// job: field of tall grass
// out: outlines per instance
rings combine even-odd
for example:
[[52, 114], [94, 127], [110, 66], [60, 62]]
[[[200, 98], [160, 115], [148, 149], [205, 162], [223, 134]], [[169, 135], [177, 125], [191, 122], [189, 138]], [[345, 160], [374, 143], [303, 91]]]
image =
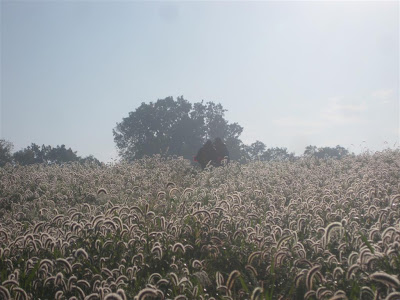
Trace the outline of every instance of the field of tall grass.
[[367, 153], [338, 160], [322, 160], [303, 158], [293, 162], [253, 162], [246, 164], [231, 163], [226, 166], [202, 171], [183, 159], [146, 158], [132, 164], [94, 165], [38, 165], [0, 168], [0, 299], [280, 299], [400, 299], [400, 150], [387, 150], [371, 154]]

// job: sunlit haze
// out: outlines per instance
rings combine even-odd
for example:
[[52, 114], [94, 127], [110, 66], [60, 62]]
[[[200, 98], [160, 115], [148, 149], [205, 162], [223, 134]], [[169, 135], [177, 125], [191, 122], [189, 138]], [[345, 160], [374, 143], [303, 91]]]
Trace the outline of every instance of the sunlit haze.
[[369, 149], [373, 151], [399, 145], [399, 1], [361, 2], [357, 1], [301, 2], [177, 2], [75, 1], [55, 2], [1, 1], [1, 125], [0, 138], [13, 142], [15, 151], [34, 143], [54, 146], [64, 144], [83, 156], [91, 154], [105, 162], [117, 157], [112, 129], [141, 104], [170, 96], [181, 96], [193, 103], [201, 100], [219, 102], [227, 109], [226, 119], [245, 127], [240, 139], [248, 145], [260, 139], [268, 147], [284, 147], [301, 155], [307, 145], [326, 146], [341, 145], [353, 152]]

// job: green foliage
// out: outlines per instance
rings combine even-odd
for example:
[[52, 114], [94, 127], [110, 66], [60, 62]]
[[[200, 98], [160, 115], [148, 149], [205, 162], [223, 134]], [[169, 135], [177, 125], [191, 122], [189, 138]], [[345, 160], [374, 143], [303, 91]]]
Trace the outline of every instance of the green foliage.
[[248, 146], [244, 146], [245, 157], [247, 160], [254, 161], [294, 161], [295, 157], [294, 153], [289, 153], [287, 148], [274, 147], [266, 149], [266, 145], [261, 141], [257, 141]]
[[66, 149], [65, 145], [58, 146], [54, 148], [50, 146], [41, 145], [41, 147], [34, 143], [33, 143], [25, 149], [15, 152], [13, 155], [14, 161], [22, 165], [28, 165], [38, 163], [45, 163], [50, 164], [54, 163], [58, 164], [76, 161], [80, 159], [71, 148]]
[[192, 104], [186, 100], [181, 96], [175, 100], [171, 97], [160, 99], [154, 103], [144, 103], [120, 122], [113, 131], [114, 139], [119, 150], [120, 156], [124, 159], [130, 161], [157, 154], [172, 156], [182, 156], [190, 160], [197, 152], [207, 139], [212, 139], [219, 137], [224, 140], [231, 154], [231, 159], [237, 159], [241, 157], [241, 151], [242, 143], [239, 138], [243, 128], [235, 122], [230, 124], [223, 118], [226, 111], [221, 104], [216, 104], [213, 102], [200, 102]]
[[[65, 145], [57, 146], [55, 147], [42, 145], [41, 147], [33, 142], [31, 145], [10, 155], [7, 162], [14, 163], [21, 165], [43, 164], [59, 164], [75, 162], [79, 162], [85, 164], [92, 164], [101, 165], [101, 162], [92, 155], [82, 158], [77, 155], [75, 150], [74, 152], [71, 148], [67, 149]], [[1, 154], [1, 148], [0, 146], [0, 156]]]
[[318, 148], [314, 146], [309, 145], [311, 146], [307, 146], [304, 152], [304, 156], [310, 157], [314, 157], [322, 159], [323, 158], [333, 158], [340, 159], [348, 155], [349, 155], [349, 151], [343, 147], [338, 145], [334, 148], [330, 147], [322, 147]]
[[366, 236], [360, 232], [359, 233], [362, 240], [371, 252], [373, 255], [375, 252], [375, 251], [372, 246], [370, 242], [368, 240]]
[[11, 152], [13, 147], [12, 143], [9, 142], [3, 139], [0, 139], [0, 167], [4, 166], [7, 163], [11, 163], [12, 161], [12, 154]]
[[268, 161], [291, 161], [295, 159], [294, 153], [289, 153], [287, 150], [287, 148], [282, 148], [276, 147], [274, 148], [270, 148], [265, 151], [261, 156], [261, 160]]

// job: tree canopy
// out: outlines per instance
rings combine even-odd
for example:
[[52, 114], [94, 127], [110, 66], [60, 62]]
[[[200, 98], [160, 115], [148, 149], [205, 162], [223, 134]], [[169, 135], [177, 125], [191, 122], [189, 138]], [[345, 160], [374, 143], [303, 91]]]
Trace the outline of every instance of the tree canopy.
[[[192, 104], [181, 96], [176, 99], [169, 97], [148, 103], [143, 103], [134, 111], [129, 113], [113, 130], [114, 140], [119, 151], [119, 156], [125, 160], [130, 161], [157, 154], [168, 156], [182, 156], [190, 160], [207, 140], [212, 140], [219, 137], [223, 140], [229, 150], [231, 159], [243, 161], [255, 160], [268, 161], [274, 161], [293, 160], [297, 158], [294, 153], [288, 152], [287, 148], [277, 147], [267, 148], [263, 142], [257, 141], [247, 146], [239, 139], [244, 128], [237, 123], [229, 123], [225, 118], [226, 111], [220, 103], [208, 102], [199, 102]], [[342, 158], [350, 153], [341, 146], [316, 148], [316, 146], [308, 146], [305, 150], [304, 155], [320, 158]]]
[[64, 145], [53, 147], [44, 145], [40, 146], [34, 143], [27, 147], [14, 153], [12, 153], [13, 146], [11, 142], [4, 140], [0, 140], [0, 167], [4, 166], [7, 163], [23, 165], [29, 165], [38, 163], [53, 164], [59, 164], [71, 162], [90, 163], [101, 164], [101, 162], [91, 155], [83, 158], [78, 156], [71, 148], [68, 148]]
[[343, 147], [338, 145], [335, 147], [322, 147], [318, 148], [315, 146], [311, 146], [311, 145], [306, 147], [304, 152], [304, 156], [310, 156], [318, 158], [335, 158], [339, 159], [345, 156], [349, 155], [349, 151]]
[[7, 163], [11, 163], [12, 161], [12, 150], [13, 146], [12, 143], [9, 142], [3, 139], [0, 139], [0, 167], [5, 165]]
[[287, 148], [275, 147], [267, 149], [265, 144], [262, 142], [257, 140], [257, 141], [248, 146], [245, 147], [246, 151], [246, 158], [249, 160], [272, 161], [277, 161], [294, 160], [295, 158], [294, 153], [289, 153]]
[[[165, 156], [180, 156], [192, 160], [200, 148], [204, 145], [207, 140], [213, 140], [218, 137], [222, 139], [230, 153], [230, 159], [243, 162], [255, 160], [266, 161], [280, 161], [297, 159], [294, 153], [289, 153], [287, 148], [274, 147], [268, 148], [262, 141], [257, 141], [249, 145], [244, 145], [240, 138], [243, 128], [237, 123], [229, 123], [225, 118], [226, 109], [219, 103], [201, 101], [193, 104], [188, 101], [181, 96], [176, 99], [169, 97], [148, 103], [143, 103], [134, 111], [129, 113], [113, 130], [114, 139], [121, 158], [127, 161], [132, 161], [143, 157], [158, 154]], [[8, 163], [26, 165], [38, 163], [59, 164], [70, 162], [94, 163], [101, 164], [93, 155], [83, 158], [79, 157], [76, 152], [64, 145], [53, 147], [44, 145], [40, 146], [34, 143], [27, 147], [12, 154], [13, 144], [0, 138], [0, 167]], [[348, 150], [341, 146], [331, 147], [318, 147], [310, 145], [306, 147], [303, 156], [322, 159], [327, 158], [334, 158], [339, 159], [349, 154]]]
[[217, 104], [213, 102], [204, 103], [204, 101], [192, 104], [186, 100], [181, 96], [175, 100], [171, 97], [160, 99], [155, 102], [143, 103], [139, 107], [120, 122], [113, 131], [115, 141], [121, 157], [129, 161], [141, 158], [146, 155], [152, 155], [156, 154], [181, 156], [190, 159], [195, 155], [200, 147], [209, 139], [213, 139], [219, 137], [225, 142], [231, 153], [231, 158], [236, 159], [240, 158], [242, 154], [243, 142], [238, 138], [244, 129], [238, 123], [228, 123], [224, 116], [226, 111], [221, 104]]
[[50, 164], [54, 163], [58, 164], [63, 163], [78, 161], [80, 160], [75, 151], [70, 148], [66, 149], [65, 145], [54, 147], [42, 145], [41, 147], [33, 142], [30, 146], [14, 153], [13, 157], [15, 162], [23, 165], [27, 165], [37, 163], [46, 163]]
[[[245, 156], [247, 160], [274, 161], [282, 161], [287, 160], [291, 161], [299, 158], [293, 152], [289, 153], [287, 148], [281, 147], [277, 147], [267, 148], [265, 144], [261, 141], [257, 141], [249, 145], [244, 146], [245, 152]], [[349, 155], [349, 151], [343, 147], [338, 145], [335, 147], [319, 147], [310, 145], [305, 148], [303, 155], [305, 157], [314, 157], [320, 159], [330, 158], [339, 159]]]

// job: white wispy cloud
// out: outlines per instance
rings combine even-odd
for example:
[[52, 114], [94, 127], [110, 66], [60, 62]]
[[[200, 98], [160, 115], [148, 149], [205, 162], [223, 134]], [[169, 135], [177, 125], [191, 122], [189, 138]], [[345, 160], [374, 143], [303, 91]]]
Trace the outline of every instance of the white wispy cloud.
[[328, 102], [327, 107], [322, 110], [320, 115], [322, 119], [328, 122], [332, 125], [345, 124], [350, 124], [359, 123], [362, 119], [362, 113], [367, 110], [367, 106], [365, 103], [355, 104], [351, 104], [344, 103], [344, 101], [339, 98], [331, 98]]
[[274, 124], [281, 127], [291, 128], [291, 130], [295, 133], [299, 133], [307, 135], [316, 134], [314, 133], [319, 133], [324, 126], [324, 122], [321, 120], [317, 118], [318, 119], [308, 118], [304, 118], [293, 116], [288, 116], [286, 117], [278, 118], [273, 121]]
[[368, 109], [366, 103], [347, 103], [341, 98], [336, 97], [327, 100], [326, 105], [316, 112], [315, 111], [310, 115], [304, 115], [303, 117], [297, 116], [285, 116], [274, 120], [273, 123], [278, 126], [289, 128], [292, 132], [305, 135], [310, 135], [320, 133], [328, 128], [340, 125], [347, 125], [345, 124], [353, 125], [358, 124], [363, 122], [364, 112]]
[[394, 89], [381, 89], [373, 92], [372, 92], [371, 96], [375, 99], [381, 101], [383, 102], [381, 103], [389, 103], [393, 95], [394, 97]]

